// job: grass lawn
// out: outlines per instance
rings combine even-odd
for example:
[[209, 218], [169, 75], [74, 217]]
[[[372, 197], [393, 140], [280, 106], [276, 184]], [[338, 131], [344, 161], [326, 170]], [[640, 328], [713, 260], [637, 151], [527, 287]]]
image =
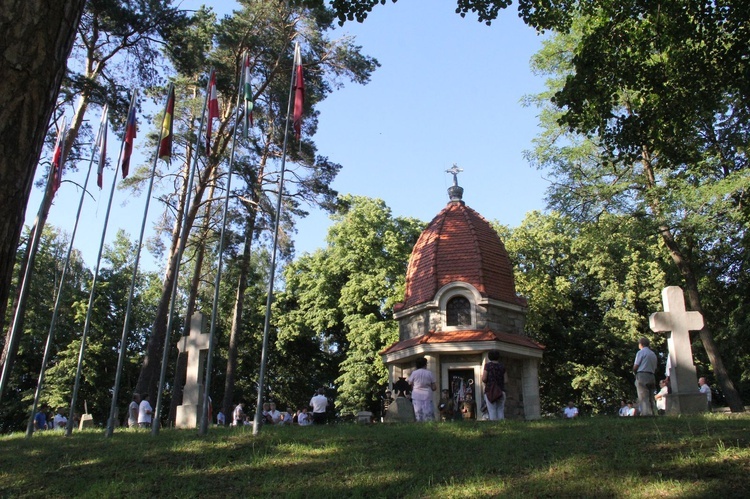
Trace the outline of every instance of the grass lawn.
[[709, 415], [682, 417], [634, 418], [600, 417], [564, 420], [368, 425], [343, 424], [320, 427], [264, 427], [259, 436], [253, 438], [251, 429], [211, 428], [208, 437], [199, 437], [194, 430], [162, 430], [156, 438], [145, 432], [119, 430], [107, 440], [101, 430], [77, 432], [69, 439], [56, 432], [39, 432], [28, 440], [22, 433], [0, 437], [0, 497], [34, 496], [121, 497], [467, 497], [750, 497], [750, 415]]

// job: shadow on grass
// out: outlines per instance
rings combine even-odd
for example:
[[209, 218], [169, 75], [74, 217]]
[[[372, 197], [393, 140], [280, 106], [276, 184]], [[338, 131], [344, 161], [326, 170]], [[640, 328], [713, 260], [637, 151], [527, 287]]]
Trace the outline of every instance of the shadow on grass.
[[61, 435], [45, 434], [28, 439], [14, 436], [0, 439], [0, 496], [40, 496], [55, 493], [84, 497], [137, 495], [195, 497], [258, 496], [271, 494], [289, 497], [462, 497], [492, 496], [663, 497], [746, 496], [750, 456], [748, 417], [697, 416], [686, 418], [589, 418], [572, 421], [556, 420], [532, 422], [477, 422], [388, 425], [265, 428], [256, 438], [246, 429], [214, 428], [204, 439], [193, 431], [165, 430], [155, 439], [145, 432], [119, 432], [109, 440], [100, 432], [83, 432], [67, 439]]

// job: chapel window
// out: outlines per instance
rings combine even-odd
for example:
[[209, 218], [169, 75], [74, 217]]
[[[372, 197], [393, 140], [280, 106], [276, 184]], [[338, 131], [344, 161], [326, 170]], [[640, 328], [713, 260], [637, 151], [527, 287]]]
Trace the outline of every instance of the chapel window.
[[446, 309], [446, 326], [471, 326], [471, 305], [468, 299], [462, 296], [457, 296], [452, 298], [447, 302]]

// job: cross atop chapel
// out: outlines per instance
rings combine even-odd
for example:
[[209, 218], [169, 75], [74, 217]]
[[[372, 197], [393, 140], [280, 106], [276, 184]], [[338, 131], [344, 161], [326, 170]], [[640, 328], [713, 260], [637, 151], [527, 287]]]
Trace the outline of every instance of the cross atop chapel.
[[453, 176], [453, 184], [454, 186], [458, 186], [457, 179], [457, 174], [463, 172], [463, 169], [459, 168], [457, 164], [454, 163], [451, 169], [446, 170], [446, 173], [451, 173]]

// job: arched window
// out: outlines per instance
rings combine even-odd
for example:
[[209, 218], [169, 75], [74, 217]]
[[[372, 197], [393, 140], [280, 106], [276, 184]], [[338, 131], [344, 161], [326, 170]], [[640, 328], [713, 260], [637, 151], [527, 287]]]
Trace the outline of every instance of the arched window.
[[462, 296], [456, 296], [449, 300], [446, 305], [446, 326], [471, 326], [471, 305], [468, 299]]

